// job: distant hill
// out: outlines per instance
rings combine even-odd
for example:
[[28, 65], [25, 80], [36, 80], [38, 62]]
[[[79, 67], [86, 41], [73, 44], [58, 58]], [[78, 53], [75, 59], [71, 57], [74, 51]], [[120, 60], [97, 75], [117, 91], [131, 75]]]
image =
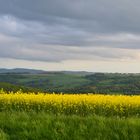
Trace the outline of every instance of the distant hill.
[[0, 70], [0, 74], [9, 74], [7, 73], [12, 74], [51, 74], [49, 73], [55, 74], [53, 73], [57, 74], [56, 73], [62, 74], [60, 73], [65, 74], [70, 74], [74, 75], [72, 74], [79, 75], [88, 75], [93, 74], [93, 72], [79, 71], [46, 71], [42, 70], [28, 69], [22, 68], [8, 69], [1, 68]]
[[45, 73], [45, 71], [41, 70], [28, 69], [22, 68], [16, 68], [14, 69], [0, 69], [0, 73], [2, 74], [3, 73], [17, 73], [22, 74], [23, 73], [30, 74], [34, 74]]
[[16, 91], [20, 89], [22, 89], [25, 91], [39, 91], [61, 93], [61, 92], [66, 93], [94, 93], [113, 94], [128, 94], [132, 95], [136, 94], [140, 95], [140, 74], [136, 74], [126, 73], [127, 74], [121, 73], [93, 73], [82, 71], [47, 71], [28, 69], [0, 69], [0, 88], [2, 88], [7, 91], [12, 90]]
[[60, 71], [65, 74], [78, 75], [82, 75], [80, 76], [84, 75], [82, 76], [86, 75], [90, 75], [95, 73], [93, 72], [81, 71]]

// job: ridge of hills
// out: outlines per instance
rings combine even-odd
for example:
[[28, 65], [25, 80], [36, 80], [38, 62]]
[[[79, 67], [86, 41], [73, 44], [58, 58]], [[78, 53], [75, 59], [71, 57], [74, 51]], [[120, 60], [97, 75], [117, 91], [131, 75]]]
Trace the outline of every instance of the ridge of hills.
[[51, 92], [60, 93], [89, 93], [116, 94], [132, 94], [130, 95], [139, 94], [140, 96], [140, 74], [122, 73], [99, 73], [80, 71], [48, 71], [29, 69], [22, 69], [17, 68], [15, 69], [0, 69], [0, 88], [2, 88], [7, 91], [17, 91], [21, 89], [26, 92], [31, 91], [36, 92], [40, 91], [41, 92], [46, 92], [53, 93]]

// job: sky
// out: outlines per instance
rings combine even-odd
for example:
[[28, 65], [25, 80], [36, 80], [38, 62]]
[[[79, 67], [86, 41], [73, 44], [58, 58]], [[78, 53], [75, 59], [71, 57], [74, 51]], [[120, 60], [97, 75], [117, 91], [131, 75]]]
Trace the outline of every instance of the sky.
[[140, 0], [67, 0], [0, 0], [0, 68], [28, 68], [58, 71], [63, 70], [101, 72], [117, 72], [126, 73], [131, 72], [136, 73], [140, 73], [140, 4]]

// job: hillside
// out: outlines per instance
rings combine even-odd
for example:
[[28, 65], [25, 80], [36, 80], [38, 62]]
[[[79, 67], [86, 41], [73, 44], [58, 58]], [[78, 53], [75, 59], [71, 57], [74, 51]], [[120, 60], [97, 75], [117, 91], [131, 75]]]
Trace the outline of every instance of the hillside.
[[1, 71], [0, 78], [0, 88], [4, 88], [6, 90], [10, 88], [8, 87], [15, 86], [12, 88], [17, 90], [20, 89], [36, 91], [52, 92], [61, 93], [59, 92], [68, 93], [90, 93], [119, 94], [140, 94], [140, 74], [129, 74], [109, 73], [99, 73], [79, 72], [69, 72], [65, 71], [59, 72], [53, 72], [49, 71], [49, 72], [45, 71], [31, 70], [26, 69], [22, 70], [21, 69], [17, 71], [17, 68], [16, 70], [12, 70], [7, 73], [7, 71]]

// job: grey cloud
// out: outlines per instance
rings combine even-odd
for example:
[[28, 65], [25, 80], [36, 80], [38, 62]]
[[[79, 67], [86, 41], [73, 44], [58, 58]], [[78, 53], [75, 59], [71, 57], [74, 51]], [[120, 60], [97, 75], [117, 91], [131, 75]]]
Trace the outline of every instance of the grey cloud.
[[[140, 2], [137, 0], [119, 0], [115, 1], [109, 0], [103, 1], [105, 0], [70, 0], [72, 1], [66, 0], [23, 0], [1, 0], [0, 9], [0, 13], [5, 14], [11, 14], [18, 17], [23, 19], [41, 21], [45, 23], [49, 23], [54, 24], [58, 23], [65, 24], [64, 18], [65, 19], [69, 19], [73, 20], [75, 24], [69, 25], [70, 26], [75, 26], [80, 28], [83, 29], [91, 31], [108, 32], [108, 31], [113, 32], [120, 32], [124, 31], [129, 32], [129, 31], [140, 32], [140, 26], [139, 28], [140, 21], [139, 17], [140, 13], [140, 8], [139, 10]], [[93, 29], [96, 28], [98, 29]]]
[[129, 50], [105, 47], [81, 47], [70, 47], [55, 45], [49, 45], [32, 43], [24, 42], [18, 38], [9, 37], [0, 35], [0, 38], [4, 38], [1, 40], [5, 40], [2, 42], [0, 39], [0, 46], [4, 46], [2, 47], [0, 47], [0, 56], [3, 58], [9, 58], [26, 60], [35, 61], [57, 62], [58, 62], [66, 60], [111, 60], [116, 59], [116, 60], [128, 58], [130, 59], [134, 59], [138, 56], [137, 51], [132, 51], [132, 52]]
[[64, 60], [75, 59], [104, 60], [111, 59], [135, 58], [134, 52], [136, 54], [135, 48], [138, 52], [140, 48], [140, 21], [139, 17], [140, 13], [140, 1], [136, 0], [118, 0], [116, 1], [108, 0], [44, 0], [0, 0], [0, 57], [5, 57], [19, 59], [23, 59], [35, 61], [48, 61], [53, 62], [57, 61], [59, 62]]

